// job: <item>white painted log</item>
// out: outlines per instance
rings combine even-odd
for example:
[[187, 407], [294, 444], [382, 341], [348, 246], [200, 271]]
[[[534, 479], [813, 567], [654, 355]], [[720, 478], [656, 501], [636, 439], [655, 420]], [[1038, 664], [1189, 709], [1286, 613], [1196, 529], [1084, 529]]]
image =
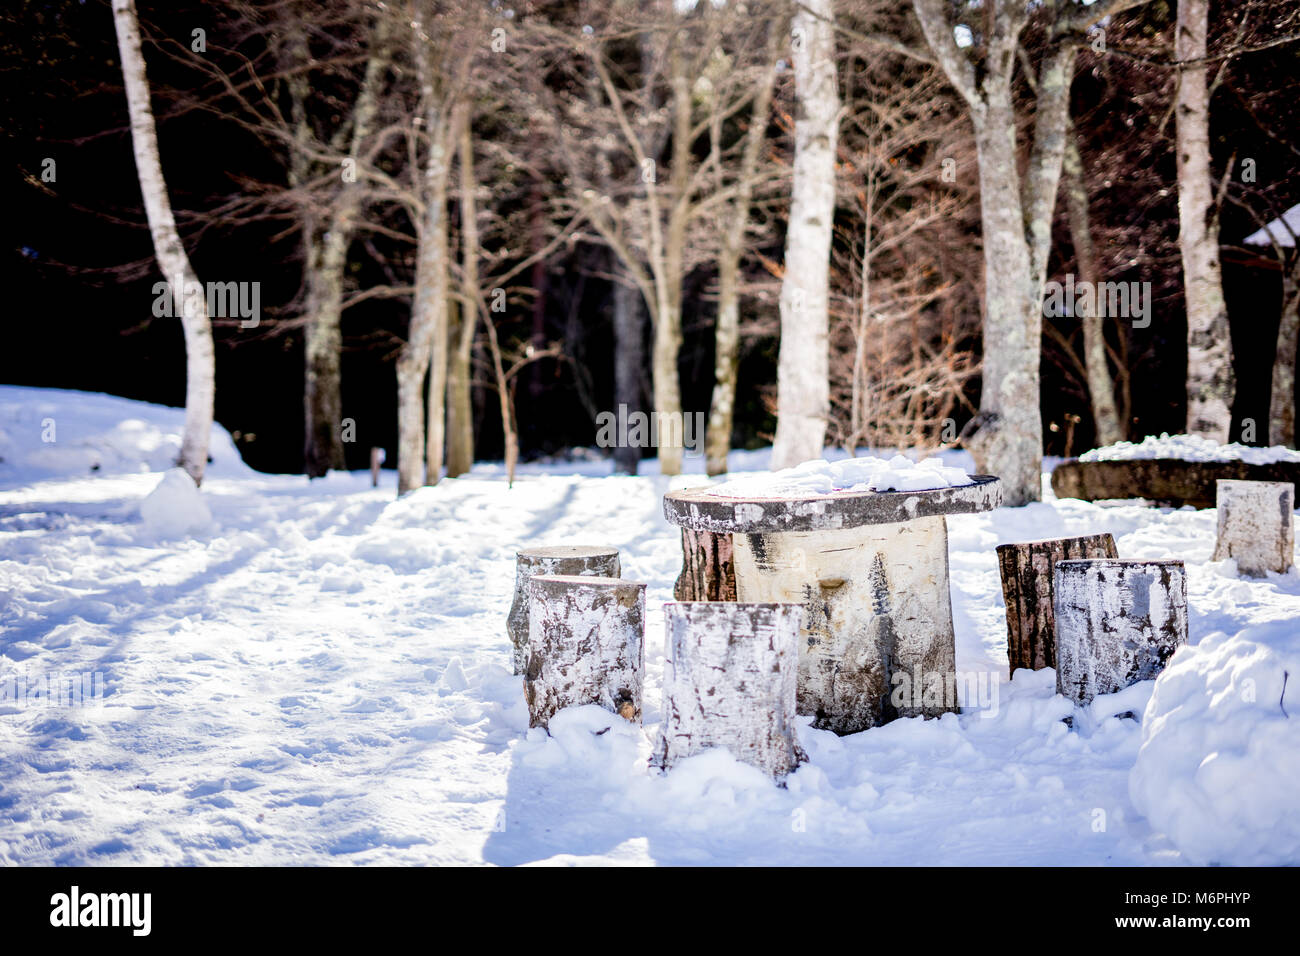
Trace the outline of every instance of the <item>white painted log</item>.
[[595, 703], [636, 724], [641, 722], [644, 661], [644, 628], [645, 584], [606, 577], [558, 575], [535, 575], [529, 579], [529, 635], [524, 687], [530, 713], [530, 726], [546, 727], [551, 717], [564, 707]]
[[529, 603], [528, 580], [535, 575], [576, 575], [618, 578], [621, 574], [619, 554], [616, 548], [589, 546], [548, 546], [518, 551], [514, 597], [507, 619], [507, 633], [512, 645], [514, 674], [523, 674], [526, 666], [529, 635]]
[[725, 747], [736, 758], [780, 780], [806, 758], [798, 743], [795, 724], [799, 632], [804, 609], [796, 604], [746, 604], [729, 602], [665, 603], [664, 608], [668, 648], [664, 681], [664, 719], [652, 762], [665, 770], [684, 758], [714, 747]]
[[1261, 578], [1268, 571], [1284, 573], [1292, 566], [1294, 557], [1294, 506], [1295, 488], [1294, 483], [1238, 480], [1217, 480], [1216, 485], [1216, 501], [1218, 520], [1218, 530], [1214, 561], [1235, 558], [1240, 573]]
[[1188, 624], [1185, 569], [1181, 560], [1152, 561], [1113, 559], [1058, 560], [1054, 571], [1057, 692], [1078, 703], [1089, 703], [1096, 695], [1113, 693], [1138, 682], [1156, 677], [1179, 646], [1187, 643]]
[[802, 532], [733, 535], [738, 601], [750, 603], [796, 603], [804, 606], [797, 692], [798, 713], [814, 715], [814, 726], [841, 734], [855, 733], [900, 717], [932, 717], [957, 710], [954, 636], [949, 585], [946, 521], [941, 514], [905, 522]]

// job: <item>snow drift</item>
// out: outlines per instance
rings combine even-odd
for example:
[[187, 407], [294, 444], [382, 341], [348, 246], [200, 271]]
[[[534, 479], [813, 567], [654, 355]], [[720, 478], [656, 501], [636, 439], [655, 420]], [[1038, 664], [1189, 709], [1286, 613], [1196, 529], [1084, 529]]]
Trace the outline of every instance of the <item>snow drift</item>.
[[1143, 719], [1143, 740], [1129, 784], [1132, 801], [1157, 829], [1163, 829], [1189, 860], [1197, 864], [1260, 865], [1296, 864], [1300, 856], [1300, 627], [1293, 619], [1250, 627], [1233, 636], [1217, 632], [1196, 645], [1180, 649], [1157, 680]]

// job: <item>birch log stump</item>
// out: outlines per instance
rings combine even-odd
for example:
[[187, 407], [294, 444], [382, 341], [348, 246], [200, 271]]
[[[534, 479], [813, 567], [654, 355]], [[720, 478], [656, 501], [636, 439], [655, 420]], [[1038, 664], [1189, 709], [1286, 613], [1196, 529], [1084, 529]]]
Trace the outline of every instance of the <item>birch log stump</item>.
[[1006, 544], [997, 547], [1008, 629], [1009, 675], [1019, 668], [1036, 669], [1056, 666], [1053, 602], [1053, 571], [1057, 561], [1068, 559], [1118, 558], [1113, 537], [1108, 533], [1089, 536]]
[[578, 546], [550, 546], [518, 551], [514, 597], [507, 619], [507, 632], [513, 648], [514, 674], [523, 674], [527, 661], [529, 633], [529, 603], [528, 580], [535, 575], [576, 575], [618, 578], [622, 574], [618, 550], [610, 547]]
[[1185, 569], [1182, 561], [1096, 560], [1059, 560], [1055, 567], [1055, 620], [1058, 692], [1077, 703], [1087, 703], [1097, 695], [1113, 693], [1137, 682], [1155, 678], [1178, 647], [1187, 642], [1187, 607]]
[[681, 528], [683, 565], [674, 587], [674, 597], [681, 602], [720, 601], [737, 601], [732, 536], [728, 534]]
[[1216, 500], [1218, 521], [1217, 540], [1213, 560], [1235, 559], [1239, 573], [1260, 578], [1268, 571], [1283, 573], [1292, 565], [1294, 554], [1294, 484], [1286, 482], [1219, 480], [1216, 484]]
[[813, 715], [815, 726], [844, 736], [903, 717], [935, 717], [957, 710], [954, 631], [952, 619], [945, 515], [990, 511], [1002, 501], [999, 479], [975, 475], [970, 485], [928, 490], [739, 498], [713, 494], [710, 487], [671, 492], [664, 497], [664, 517], [686, 530], [731, 536], [737, 601], [744, 603], [792, 603], [804, 606], [795, 703], [799, 714]]
[[705, 602], [665, 604], [668, 656], [665, 664], [663, 724], [652, 763], [666, 770], [679, 760], [714, 747], [725, 747], [738, 760], [754, 766], [780, 780], [806, 758], [798, 743], [795, 726], [797, 672], [802, 606], [794, 604]]
[[606, 577], [555, 575], [534, 575], [529, 581], [529, 640], [524, 686], [532, 727], [546, 727], [551, 717], [565, 707], [594, 703], [636, 724], [641, 722], [644, 661], [644, 628], [645, 584]]

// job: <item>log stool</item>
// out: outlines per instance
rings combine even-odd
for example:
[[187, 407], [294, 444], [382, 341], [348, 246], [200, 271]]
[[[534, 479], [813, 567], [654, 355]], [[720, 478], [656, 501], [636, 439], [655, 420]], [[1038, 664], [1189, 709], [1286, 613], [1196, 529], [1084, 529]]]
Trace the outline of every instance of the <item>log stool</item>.
[[507, 619], [507, 632], [513, 648], [514, 674], [523, 674], [526, 665], [529, 634], [529, 605], [528, 582], [533, 575], [585, 575], [618, 578], [621, 574], [618, 549], [610, 547], [580, 546], [553, 546], [527, 549], [517, 552], [517, 564], [514, 597]]
[[1118, 558], [1113, 536], [1107, 533], [1088, 536], [1006, 544], [996, 547], [1005, 602], [1008, 631], [1009, 677], [1019, 668], [1038, 669], [1056, 666], [1053, 601], [1053, 570], [1057, 561], [1068, 559]]
[[663, 721], [652, 764], [665, 769], [681, 759], [713, 747], [725, 747], [737, 758], [780, 780], [806, 758], [796, 739], [795, 718], [799, 641], [803, 610], [798, 604], [705, 602], [664, 604], [668, 657], [665, 664]]
[[1113, 693], [1137, 682], [1155, 678], [1178, 647], [1187, 642], [1187, 608], [1185, 568], [1182, 561], [1096, 559], [1057, 561], [1055, 568], [1055, 626], [1058, 692], [1077, 703], [1087, 703], [1097, 695]]
[[532, 727], [547, 727], [550, 718], [563, 707], [595, 703], [636, 724], [641, 722], [644, 660], [644, 630], [645, 584], [606, 577], [557, 575], [534, 575], [529, 581], [529, 631], [524, 686]]
[[1294, 483], [1238, 480], [1218, 480], [1216, 484], [1216, 501], [1218, 517], [1217, 540], [1213, 560], [1236, 559], [1239, 573], [1260, 578], [1268, 571], [1283, 573], [1293, 564], [1294, 548], [1294, 531], [1293, 527], [1295, 487]]

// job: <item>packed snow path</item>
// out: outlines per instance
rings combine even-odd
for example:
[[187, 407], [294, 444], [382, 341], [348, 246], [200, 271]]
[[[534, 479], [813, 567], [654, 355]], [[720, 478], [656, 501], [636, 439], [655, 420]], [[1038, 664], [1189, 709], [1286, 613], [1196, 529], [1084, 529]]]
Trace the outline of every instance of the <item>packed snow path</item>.
[[[317, 481], [218, 468], [201, 492], [214, 518], [209, 529], [166, 541], [139, 517], [139, 501], [159, 483], [159, 473], [41, 478], [0, 470], [0, 677], [100, 671], [107, 685], [103, 703], [78, 709], [0, 699], [0, 864], [528, 863], [1107, 864], [1180, 863], [1184, 858], [1132, 808], [1127, 787], [1142, 733], [1136, 721], [1078, 712], [1055, 694], [1051, 670], [1006, 679], [1005, 625], [994, 547], [1000, 542], [1110, 531], [1125, 557], [1187, 560], [1193, 642], [1205, 634], [1300, 617], [1300, 576], [1241, 581], [1210, 561], [1216, 514], [1064, 501], [948, 519], [959, 672], [988, 671], [999, 681], [995, 707], [929, 721], [903, 720], [847, 738], [799, 727], [810, 760], [781, 788], [719, 750], [691, 758], [663, 777], [645, 769], [660, 712], [664, 639], [662, 610], [679, 567], [679, 535], [661, 516], [661, 494], [702, 480], [566, 475], [530, 467], [510, 489], [496, 468], [395, 500], [391, 471], [377, 491], [361, 473]], [[566, 711], [544, 731], [529, 731], [520, 680], [512, 676], [505, 628], [517, 547], [560, 542], [618, 546], [626, 578], [649, 582], [645, 731], [589, 707]], [[1141, 685], [1112, 709], [1141, 711], [1151, 685]]]

